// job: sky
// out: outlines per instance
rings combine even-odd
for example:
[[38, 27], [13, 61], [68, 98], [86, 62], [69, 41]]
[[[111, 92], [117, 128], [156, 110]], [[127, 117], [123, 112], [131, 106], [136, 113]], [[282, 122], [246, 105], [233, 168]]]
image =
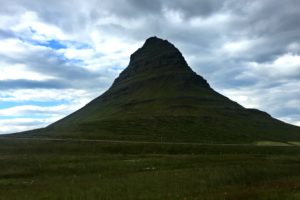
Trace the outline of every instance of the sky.
[[300, 1], [296, 0], [223, 0], [89, 0], [45, 0], [41, 1], [27, 0], [0, 0], [0, 134], [9, 133], [43, 127], [73, 112], [104, 92], [123, 69], [128, 65], [130, 55], [143, 44], [148, 37], [155, 36], [168, 40], [180, 49], [191, 68], [206, 79], [215, 90], [248, 108], [255, 108], [268, 112], [274, 117], [300, 127]]

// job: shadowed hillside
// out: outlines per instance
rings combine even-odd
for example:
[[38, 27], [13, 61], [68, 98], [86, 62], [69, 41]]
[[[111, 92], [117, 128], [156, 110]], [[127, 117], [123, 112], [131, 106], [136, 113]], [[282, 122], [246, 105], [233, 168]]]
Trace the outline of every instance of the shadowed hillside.
[[123, 71], [106, 92], [79, 110], [44, 129], [26, 132], [29, 135], [55, 137], [88, 138], [107, 139], [175, 142], [201, 142], [224, 143], [245, 143], [266, 140], [285, 141], [300, 140], [300, 128], [282, 122], [273, 118], [267, 113], [253, 109], [247, 109], [216, 92], [209, 85], [205, 79], [193, 72], [178, 49], [172, 44], [167, 41], [154, 37], [147, 39], [143, 46], [131, 55], [128, 67]]

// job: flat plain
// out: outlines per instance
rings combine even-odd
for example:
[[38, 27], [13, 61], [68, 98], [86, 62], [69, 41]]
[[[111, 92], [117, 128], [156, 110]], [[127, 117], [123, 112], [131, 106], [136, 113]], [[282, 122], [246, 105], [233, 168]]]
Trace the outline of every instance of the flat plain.
[[79, 200], [102, 199], [205, 199], [209, 200], [238, 199], [272, 199], [281, 200], [286, 199], [293, 200], [300, 199], [300, 146], [270, 145], [209, 145], [185, 144], [108, 142], [71, 140], [62, 141], [32, 140], [8, 138], [1, 138], [0, 143], [0, 199], [7, 200], [66, 199]]

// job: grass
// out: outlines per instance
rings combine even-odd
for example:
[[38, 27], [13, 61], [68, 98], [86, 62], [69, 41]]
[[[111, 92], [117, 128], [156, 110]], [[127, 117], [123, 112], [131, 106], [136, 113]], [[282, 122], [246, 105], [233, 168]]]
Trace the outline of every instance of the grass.
[[204, 199], [215, 200], [224, 199], [300, 199], [300, 146], [241, 146], [203, 145], [139, 144], [63, 141], [37, 141], [6, 139], [0, 139], [0, 199], [8, 200], [13, 199], [31, 200], [40, 199], [71, 199], [75, 200], [88, 199]]

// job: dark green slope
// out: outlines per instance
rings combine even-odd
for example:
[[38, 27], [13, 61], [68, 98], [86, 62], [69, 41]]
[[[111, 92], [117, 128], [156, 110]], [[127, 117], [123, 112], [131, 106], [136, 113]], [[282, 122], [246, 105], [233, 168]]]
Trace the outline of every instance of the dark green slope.
[[91, 138], [106, 139], [142, 140], [146, 141], [205, 142], [235, 143], [240, 142], [252, 142], [260, 140], [277, 140], [282, 141], [300, 140], [300, 128], [280, 122], [266, 113], [252, 109], [247, 109], [214, 91], [204, 79], [191, 70], [179, 50], [166, 40], [153, 37], [146, 40], [145, 44], [131, 56], [129, 65], [114, 82], [110, 89], [81, 109], [44, 129], [28, 133], [42, 136]]

